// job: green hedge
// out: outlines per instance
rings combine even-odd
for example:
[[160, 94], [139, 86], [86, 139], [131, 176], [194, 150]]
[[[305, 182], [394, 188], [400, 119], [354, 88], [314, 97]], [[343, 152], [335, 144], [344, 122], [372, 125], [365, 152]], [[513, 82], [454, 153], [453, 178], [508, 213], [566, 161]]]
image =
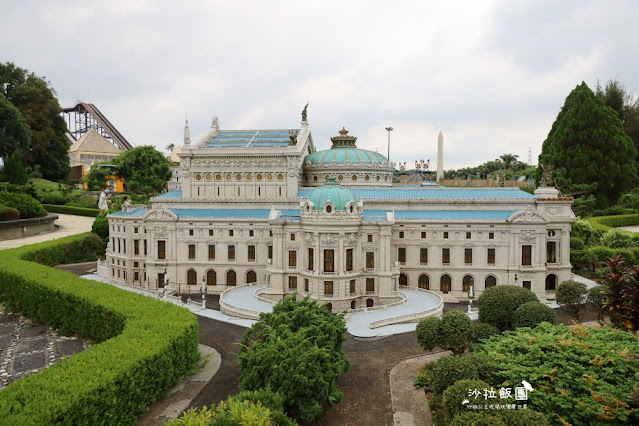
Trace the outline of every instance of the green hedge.
[[48, 212], [55, 213], [75, 215], [91, 217], [97, 217], [99, 213], [99, 209], [92, 209], [72, 206], [62, 205], [43, 204], [43, 206]]
[[596, 229], [604, 232], [609, 230], [614, 227], [639, 225], [639, 214], [625, 214], [627, 215], [606, 216], [592, 217], [587, 219], [592, 225]]
[[145, 409], [195, 368], [198, 358], [198, 323], [196, 317], [183, 308], [119, 289], [110, 285], [82, 279], [69, 273], [25, 260], [43, 257], [54, 263], [69, 245], [80, 244], [89, 234], [75, 236], [11, 250], [0, 251], [0, 302], [11, 310], [20, 311], [33, 320], [47, 325], [64, 333], [71, 333], [87, 337], [97, 343], [88, 349], [37, 373], [13, 383], [0, 392], [0, 424], [18, 425], [63, 423], [68, 424], [132, 424]]

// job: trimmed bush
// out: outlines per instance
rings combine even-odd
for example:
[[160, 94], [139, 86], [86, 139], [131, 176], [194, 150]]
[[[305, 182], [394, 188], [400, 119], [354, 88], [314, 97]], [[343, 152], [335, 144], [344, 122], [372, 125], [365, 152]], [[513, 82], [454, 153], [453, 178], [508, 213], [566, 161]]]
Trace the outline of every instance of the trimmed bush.
[[613, 249], [626, 249], [631, 247], [633, 243], [633, 233], [619, 229], [613, 228], [605, 233], [600, 240], [600, 244], [604, 246], [609, 247]]
[[528, 302], [519, 306], [514, 313], [513, 318], [513, 326], [516, 328], [525, 327], [529, 327], [533, 328], [543, 322], [547, 322], [551, 324], [556, 323], [556, 313], [548, 306], [539, 302]]
[[438, 346], [445, 350], [450, 350], [455, 353], [462, 353], [467, 349], [471, 342], [471, 321], [467, 315], [458, 311], [449, 311], [443, 315], [441, 319], [434, 317], [429, 317], [421, 320], [418, 324], [416, 331], [418, 341], [425, 350], [429, 351]]
[[499, 329], [491, 324], [483, 323], [473, 323], [471, 330], [472, 342], [476, 343], [484, 339], [486, 339], [492, 336], [500, 333]]
[[517, 286], [504, 285], [488, 288], [482, 293], [478, 299], [479, 317], [480, 322], [490, 324], [502, 331], [512, 329], [513, 314], [518, 307], [524, 303], [534, 301], [539, 302], [537, 296], [528, 289]]
[[592, 225], [597, 230], [605, 232], [615, 227], [626, 226], [630, 226], [639, 225], [639, 214], [625, 214], [627, 215], [606, 216], [594, 217], [587, 219]]
[[510, 410], [500, 410], [499, 417], [509, 426], [528, 426], [532, 425], [539, 426], [545, 426], [550, 424], [544, 415], [540, 412], [527, 408], [528, 409]]
[[585, 247], [585, 243], [583, 239], [578, 237], [571, 237], [570, 240], [570, 249], [573, 250], [583, 250]]
[[481, 354], [476, 354], [472, 353], [467, 355], [455, 355], [443, 357], [434, 362], [430, 371], [432, 371], [432, 383], [427, 387], [440, 394], [447, 388], [459, 380], [466, 379], [477, 379], [490, 381], [492, 372], [497, 366], [497, 361], [492, 357]]
[[589, 289], [587, 298], [589, 307], [597, 313], [597, 318], [600, 323], [604, 321], [603, 320], [608, 311], [607, 307], [603, 305], [606, 298], [605, 289], [603, 285], [598, 285]]
[[3, 221], [16, 220], [20, 219], [20, 213], [17, 209], [5, 206], [6, 205], [0, 205], [0, 221]]
[[67, 201], [67, 197], [61, 193], [56, 191], [55, 191], [44, 194], [41, 198], [41, 200], [42, 204], [59, 205], [64, 205]]
[[97, 344], [84, 351], [14, 383], [0, 391], [0, 423], [13, 425], [66, 423], [64, 424], [132, 424], [145, 409], [189, 373], [193, 372], [199, 358], [198, 347], [198, 322], [196, 317], [185, 309], [122, 290], [107, 284], [82, 279], [69, 273], [24, 260], [42, 251], [61, 252], [57, 245], [64, 246], [87, 238], [89, 233], [11, 250], [0, 251], [0, 302], [9, 309], [19, 311], [32, 320], [49, 326], [64, 334], [74, 334], [87, 337]]
[[93, 233], [87, 233], [85, 237], [80, 239], [64, 240], [59, 244], [48, 245], [42, 248], [33, 250], [24, 255], [23, 259], [41, 264], [47, 266], [53, 266], [61, 264], [67, 264], [92, 261], [104, 256], [106, 247], [105, 242], [97, 235]]
[[[489, 389], [492, 387], [482, 380], [470, 379], [460, 379], [446, 389], [443, 393], [443, 399], [444, 407], [449, 418], [452, 419], [458, 415], [468, 411], [468, 405], [477, 404], [485, 404], [490, 401], [484, 398], [484, 389]], [[480, 393], [477, 397], [473, 396], [469, 396], [469, 393], [475, 390], [479, 391]], [[462, 405], [462, 401], [466, 399], [470, 400], [468, 404]]]
[[416, 327], [416, 333], [418, 342], [422, 348], [423, 348], [427, 351], [432, 351], [440, 342], [439, 337], [440, 333], [441, 319], [437, 317], [428, 317], [419, 321], [418, 325]]
[[49, 212], [54, 213], [76, 215], [80, 216], [93, 217], [97, 217], [99, 214], [99, 209], [77, 207], [73, 206], [65, 205], [54, 205], [46, 204], [42, 206]]
[[92, 232], [98, 235], [104, 242], [108, 241], [109, 235], [109, 225], [106, 213], [97, 216], [92, 225]]
[[559, 284], [556, 294], [556, 300], [558, 304], [565, 313], [579, 321], [581, 317], [581, 314], [586, 307], [588, 290], [585, 284], [571, 280], [567, 280]]
[[12, 193], [4, 191], [0, 191], [0, 203], [9, 207], [17, 209], [20, 213], [20, 218], [23, 219], [46, 216], [47, 212], [37, 200], [26, 194], [16, 193]]

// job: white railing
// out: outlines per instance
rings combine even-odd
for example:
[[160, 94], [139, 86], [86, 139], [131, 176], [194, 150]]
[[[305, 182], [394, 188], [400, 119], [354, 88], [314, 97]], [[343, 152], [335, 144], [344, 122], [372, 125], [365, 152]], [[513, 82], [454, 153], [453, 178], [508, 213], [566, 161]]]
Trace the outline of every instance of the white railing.
[[356, 308], [358, 309], [349, 310], [345, 317], [347, 317], [351, 314], [373, 312], [378, 311], [382, 311], [394, 308], [406, 304], [408, 300], [407, 296], [400, 292], [396, 292], [395, 291], [391, 292], [391, 297], [399, 297], [401, 300], [387, 304], [372, 307]]
[[227, 289], [221, 293], [219, 301], [220, 305], [220, 311], [223, 313], [244, 318], [253, 319], [258, 320], [260, 312], [239, 307], [232, 305], [224, 300], [225, 295], [234, 291], [248, 287], [266, 285], [266, 282], [256, 282], [254, 283], [248, 283], [235, 286]]
[[397, 324], [407, 322], [414, 322], [416, 320], [431, 316], [440, 316], [443, 312], [444, 303], [440, 303], [439, 305], [435, 307], [425, 311], [414, 313], [402, 315], [371, 322], [369, 326], [372, 329], [388, 325]]
[[260, 288], [255, 291], [254, 295], [257, 300], [267, 304], [274, 305], [278, 303], [278, 302], [269, 299], [262, 296], [260, 295], [266, 293], [267, 289], [268, 288]]

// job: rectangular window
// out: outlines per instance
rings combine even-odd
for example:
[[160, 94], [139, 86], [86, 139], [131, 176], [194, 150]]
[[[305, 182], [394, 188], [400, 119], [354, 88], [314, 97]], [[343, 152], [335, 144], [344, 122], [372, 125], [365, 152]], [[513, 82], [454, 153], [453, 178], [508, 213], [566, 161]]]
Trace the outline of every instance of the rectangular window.
[[400, 231], [399, 234], [399, 238], [402, 238], [403, 240], [404, 236], [404, 231]]
[[234, 236], [234, 232], [233, 230], [229, 230], [229, 237], [230, 237]]
[[427, 232], [423, 231], [421, 233], [421, 238], [424, 239], [426, 238], [426, 233]]
[[490, 232], [489, 235], [489, 239], [494, 239], [494, 232]]
[[139, 231], [138, 232], [138, 227], [134, 227], [134, 233], [138, 233]]
[[521, 264], [525, 266], [529, 266], [532, 265], [532, 246], [530, 245], [522, 245], [522, 255]]
[[214, 236], [214, 230], [210, 229], [209, 228], [208, 234], [209, 232], [209, 236]]
[[159, 273], [157, 276], [157, 287], [162, 288], [164, 287], [165, 281], [165, 276], [163, 273]]
[[522, 284], [523, 287], [529, 290], [531, 290], [531, 281], [523, 281]]
[[[330, 249], [325, 249], [324, 252], [324, 272], [335, 272], [334, 265], [334, 250]], [[331, 283], [331, 289], [332, 287], [332, 281]]]
[[448, 231], [444, 231], [446, 232], [443, 232], [443, 237], [444, 239], [448, 239], [449, 235]]
[[235, 260], [235, 245], [229, 245], [228, 248], [228, 261]]
[[144, 245], [143, 243], [144, 249], [144, 255], [147, 256], [147, 240], [144, 240]]
[[158, 242], [157, 240], [157, 255], [158, 259], [166, 259], [166, 241], [159, 240]]
[[428, 262], [428, 249], [426, 248], [420, 248], [420, 264], [427, 264]]
[[268, 245], [268, 259], [273, 259], [273, 247], [272, 245]]
[[288, 263], [289, 268], [295, 268], [297, 265], [297, 261], [296, 263], [297, 257], [297, 252], [294, 250], [289, 250], [288, 255], [289, 260]]
[[487, 264], [492, 265], [496, 264], [495, 263], [495, 249], [493, 248], [488, 248], [487, 253]]
[[140, 254], [139, 245], [139, 240], [133, 240], [134, 250], [134, 255], [138, 255]]
[[255, 261], [256, 259], [256, 254], [255, 245], [248, 245], [248, 260], [251, 261]]
[[193, 236], [194, 235], [194, 231], [193, 229], [189, 229], [189, 236]]
[[297, 277], [295, 276], [289, 276], [288, 282], [289, 290], [296, 290], [297, 288]]
[[208, 259], [211, 260], [215, 260], [216, 251], [215, 249], [215, 245], [213, 244], [209, 244], [208, 247]]
[[349, 284], [349, 288], [350, 294], [355, 294], [356, 290], [356, 280], [350, 280]]
[[314, 271], [314, 249], [312, 248], [308, 248], [308, 252], [307, 261], [308, 259], [307, 269], [310, 271]]
[[139, 281], [139, 273], [138, 271], [134, 271], [134, 281], [137, 282]]
[[551, 242], [547, 242], [547, 246], [546, 259], [547, 263], [556, 263], [557, 261], [557, 243], [553, 241]]
[[346, 252], [346, 271], [352, 271], [353, 269], [353, 249], [347, 249]]
[[473, 258], [473, 252], [472, 248], [466, 248], [464, 252], [464, 256], [465, 264], [468, 264], [466, 265], [472, 264]]
[[249, 237], [253, 237], [254, 235], [254, 230], [249, 230]]
[[327, 296], [332, 296], [333, 294], [333, 281], [324, 281], [324, 295]]
[[123, 249], [123, 253], [126, 254], [126, 239], [123, 238], [122, 241]]
[[196, 251], [195, 244], [189, 244], [188, 247], [188, 258], [191, 259], [195, 259], [196, 255]]
[[366, 278], [366, 290], [367, 294], [374, 293], [375, 289], [375, 282], [374, 278]]
[[308, 293], [309, 291], [309, 280], [307, 279], [305, 279], [304, 284], [304, 291]]
[[448, 248], [443, 248], [442, 251], [442, 263], [445, 264], [450, 264], [450, 249]]
[[372, 234], [368, 234], [367, 237], [367, 242], [373, 242], [373, 236]]
[[296, 235], [297, 234], [291, 233], [290, 236], [290, 241], [295, 241]]
[[466, 239], [471, 239], [471, 232], [466, 232]]
[[373, 270], [375, 267], [375, 259], [374, 252], [366, 252], [366, 269], [369, 270]]
[[398, 250], [398, 262], [402, 263], [400, 264], [405, 264], [406, 262], [406, 248], [404, 247], [399, 247]]

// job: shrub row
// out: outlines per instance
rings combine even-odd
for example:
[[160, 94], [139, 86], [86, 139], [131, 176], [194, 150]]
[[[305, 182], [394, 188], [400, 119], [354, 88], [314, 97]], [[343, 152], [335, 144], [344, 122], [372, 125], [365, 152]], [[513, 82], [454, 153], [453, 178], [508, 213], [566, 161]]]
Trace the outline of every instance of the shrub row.
[[71, 274], [31, 262], [24, 259], [45, 259], [47, 263], [56, 262], [68, 247], [82, 248], [88, 233], [67, 238], [0, 252], [0, 302], [9, 309], [20, 311], [33, 320], [47, 325], [67, 334], [72, 333], [90, 338], [97, 344], [86, 350], [37, 373], [13, 383], [0, 392], [0, 424], [131, 424], [153, 402], [194, 369], [198, 359], [198, 323], [196, 317], [185, 309], [122, 290], [109, 285], [79, 278]]
[[91, 217], [97, 217], [99, 213], [99, 209], [92, 209], [72, 206], [62, 205], [44, 204], [43, 206], [48, 212], [55, 213], [75, 215]]
[[571, 250], [571, 263], [573, 267], [582, 268], [586, 268], [594, 271], [596, 269], [608, 264], [610, 258], [614, 258], [618, 253], [628, 264], [635, 264], [639, 263], [639, 248], [635, 247], [630, 249], [625, 249], [617, 248], [615, 249], [603, 246], [593, 246], [583, 250]]
[[594, 228], [601, 231], [607, 231], [614, 227], [639, 225], [639, 214], [624, 214], [626, 215], [606, 216], [592, 217], [588, 219]]

